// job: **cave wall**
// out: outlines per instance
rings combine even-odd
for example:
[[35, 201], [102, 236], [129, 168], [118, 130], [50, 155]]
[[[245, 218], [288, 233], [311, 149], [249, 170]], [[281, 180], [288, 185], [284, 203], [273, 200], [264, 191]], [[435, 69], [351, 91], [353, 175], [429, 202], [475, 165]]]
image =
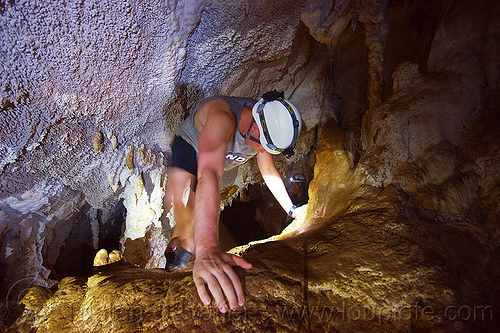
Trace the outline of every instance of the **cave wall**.
[[[20, 2], [2, 2], [2, 55], [1, 177], [1, 214], [3, 242], [2, 253], [6, 258], [9, 251], [24, 259], [26, 271], [21, 273], [9, 272], [14, 282], [18, 275], [27, 276], [37, 283], [53, 284], [46, 269], [54, 267], [59, 250], [69, 235], [77, 216], [86, 204], [97, 210], [92, 216], [94, 237], [98, 237], [99, 225], [98, 215], [106, 215], [114, 209], [124, 188], [136, 185], [128, 178], [144, 171], [146, 180], [151, 179], [148, 172], [162, 166], [168, 150], [169, 134], [164, 108], [175, 86], [175, 77], [183, 66], [182, 45], [196, 25], [203, 6], [193, 2], [175, 11], [171, 3], [138, 4], [133, 2], [46, 2], [24, 1]], [[31, 235], [20, 233], [17, 247], [8, 246], [10, 229], [21, 226], [27, 219], [33, 224]], [[169, 27], [180, 18], [185, 23], [175, 30]], [[52, 256], [42, 258], [42, 252], [51, 252]]]
[[[300, 165], [315, 162], [308, 212], [271, 241], [234, 250], [255, 264], [244, 280], [249, 302], [244, 316], [228, 320], [216, 316], [217, 310], [209, 308], [209, 320], [175, 320], [177, 312], [201, 314], [189, 274], [171, 275], [118, 266], [90, 279], [64, 279], [55, 295], [51, 289], [37, 289], [23, 300], [28, 309], [15, 327], [20, 330], [36, 327], [49, 330], [68, 306], [75, 311], [60, 323], [64, 329], [107, 329], [111, 327], [194, 330], [361, 331], [457, 331], [494, 330], [496, 321], [449, 320], [445, 312], [449, 306], [493, 306], [498, 310], [500, 192], [498, 147], [499, 31], [499, 8], [495, 1], [385, 1], [305, 1], [236, 3], [202, 0], [186, 2], [62, 2], [41, 6], [34, 1], [2, 3], [1, 8], [2, 75], [0, 229], [4, 286], [15, 304], [33, 284], [50, 287], [60, 278], [52, 273], [67, 239], [90, 238], [74, 232], [81, 221], [89, 221], [93, 251], [99, 249], [104, 225], [115, 222], [121, 204], [127, 210], [122, 249], [137, 249], [128, 259], [144, 268], [162, 267], [165, 238], [160, 229], [163, 174], [172, 132], [199, 99], [215, 93], [253, 96], [270, 88], [283, 89], [303, 113], [305, 125], [294, 160], [276, 159], [284, 176]], [[259, 182], [254, 163], [225, 176], [221, 191], [227, 203], [250, 182]], [[109, 308], [133, 311], [133, 305], [118, 302], [131, 292], [143, 306], [141, 321], [125, 316], [119, 319]], [[358, 309], [388, 310], [362, 320], [343, 320], [345, 303]], [[277, 309], [322, 309], [337, 317], [333, 321], [315, 312], [283, 318]], [[401, 309], [415, 309], [420, 315], [427, 305], [433, 307], [433, 316], [401, 318]], [[115, 299], [101, 296], [111, 292]]]
[[[61, 276], [69, 274], [62, 260], [89, 261], [76, 253], [94, 254], [103, 245], [107, 226], [118, 223], [120, 209], [125, 218], [120, 244], [114, 244], [127, 254], [131, 262], [144, 267], [163, 267], [163, 253], [171, 226], [166, 226], [166, 234], [161, 231], [161, 223], [164, 174], [173, 132], [195, 103], [212, 94], [246, 95], [256, 98], [268, 89], [280, 89], [303, 110], [304, 133], [293, 161], [278, 161], [279, 169], [289, 173], [291, 165], [311, 156], [318, 123], [334, 112], [322, 109], [327, 102], [323, 69], [329, 61], [316, 52], [321, 45], [308, 49], [312, 39], [303, 25], [297, 38], [304, 1], [236, 3], [231, 5], [223, 1], [161, 1], [144, 3], [135, 1], [9, 1], [0, 3], [0, 46], [2, 53], [0, 133], [0, 233], [2, 273], [2, 293], [9, 293], [14, 283], [20, 291], [34, 285], [53, 286]], [[250, 183], [259, 181], [254, 162], [225, 177], [221, 190], [225, 204]], [[81, 250], [69, 249], [71, 243]]]

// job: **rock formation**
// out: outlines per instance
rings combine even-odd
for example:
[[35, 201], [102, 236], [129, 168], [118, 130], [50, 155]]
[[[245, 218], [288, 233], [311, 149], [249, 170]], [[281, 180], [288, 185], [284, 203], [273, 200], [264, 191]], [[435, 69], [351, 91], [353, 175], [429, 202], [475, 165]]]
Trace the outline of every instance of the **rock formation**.
[[[389, 1], [377, 0], [355, 1], [169, 1], [56, 1], [42, 5], [29, 0], [0, 2], [0, 40], [2, 72], [0, 79], [0, 225], [2, 300], [0, 330], [11, 332], [149, 331], [408, 332], [498, 332], [500, 308], [500, 119], [498, 115], [500, 96], [500, 5], [494, 0]], [[173, 133], [193, 105], [209, 94], [256, 96], [272, 88], [283, 90], [302, 112], [304, 124], [293, 159], [275, 159], [284, 178], [298, 168], [310, 178], [308, 211], [291, 223], [281, 234], [230, 249], [253, 263], [253, 269], [240, 273], [247, 299], [245, 308], [222, 315], [213, 304], [205, 308], [199, 300], [189, 271], [166, 273], [163, 254], [172, 226], [161, 226], [164, 175]], [[262, 182], [253, 161], [226, 175], [221, 186], [222, 207], [247, 195], [249, 184]], [[271, 230], [282, 222], [269, 213], [264, 230]]]

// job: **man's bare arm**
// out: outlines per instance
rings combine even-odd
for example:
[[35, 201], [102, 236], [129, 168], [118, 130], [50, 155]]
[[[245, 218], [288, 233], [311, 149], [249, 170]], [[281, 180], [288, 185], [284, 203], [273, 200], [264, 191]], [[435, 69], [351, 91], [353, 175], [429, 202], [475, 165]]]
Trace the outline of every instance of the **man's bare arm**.
[[[257, 160], [260, 171], [265, 182], [267, 186], [270, 190], [273, 195], [287, 213], [290, 212], [293, 205], [282, 179], [280, 175], [275, 166], [272, 155], [266, 152], [260, 152], [257, 156]], [[298, 213], [294, 211], [292, 217], [296, 217]]]
[[250, 264], [243, 259], [223, 252], [219, 249], [218, 234], [218, 227], [220, 208], [219, 183], [223, 173], [225, 162], [226, 147], [236, 125], [235, 118], [229, 110], [215, 108], [212, 110], [208, 110], [199, 139], [198, 172], [198, 181], [194, 212], [196, 257], [193, 269], [193, 277], [201, 300], [206, 305], [210, 303], [210, 297], [206, 288], [207, 285], [221, 312], [227, 312], [226, 297], [230, 308], [234, 309], [244, 304], [244, 295], [241, 282], [231, 266], [236, 265], [245, 268], [252, 268]]

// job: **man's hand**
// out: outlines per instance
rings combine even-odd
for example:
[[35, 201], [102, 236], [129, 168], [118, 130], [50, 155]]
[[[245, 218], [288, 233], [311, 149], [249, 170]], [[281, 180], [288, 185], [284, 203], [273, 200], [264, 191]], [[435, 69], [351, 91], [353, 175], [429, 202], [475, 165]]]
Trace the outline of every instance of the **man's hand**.
[[242, 258], [237, 256], [222, 252], [219, 248], [214, 248], [206, 250], [199, 254], [197, 252], [193, 270], [193, 277], [201, 301], [206, 305], [210, 304], [211, 299], [206, 288], [207, 285], [221, 312], [226, 313], [228, 309], [226, 299], [227, 298], [231, 310], [236, 310], [238, 306], [244, 306], [244, 292], [239, 278], [231, 266], [238, 266], [248, 270], [253, 266]]
[[301, 215], [305, 213], [307, 208], [307, 204], [300, 206], [295, 208], [292, 215], [293, 218], [296, 218]]

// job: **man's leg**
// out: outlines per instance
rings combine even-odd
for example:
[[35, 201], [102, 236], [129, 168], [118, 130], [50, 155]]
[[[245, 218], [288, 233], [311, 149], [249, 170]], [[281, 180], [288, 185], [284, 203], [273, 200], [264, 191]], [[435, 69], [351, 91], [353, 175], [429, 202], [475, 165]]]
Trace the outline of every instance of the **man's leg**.
[[192, 187], [196, 180], [194, 175], [178, 167], [169, 167], [167, 173], [168, 173], [167, 180], [166, 191], [164, 199], [164, 209], [168, 212], [173, 208], [174, 219], [176, 223], [172, 237], [167, 248], [167, 252], [172, 251], [179, 247], [191, 253], [194, 253], [194, 217], [193, 219], [195, 193], [193, 191]]

